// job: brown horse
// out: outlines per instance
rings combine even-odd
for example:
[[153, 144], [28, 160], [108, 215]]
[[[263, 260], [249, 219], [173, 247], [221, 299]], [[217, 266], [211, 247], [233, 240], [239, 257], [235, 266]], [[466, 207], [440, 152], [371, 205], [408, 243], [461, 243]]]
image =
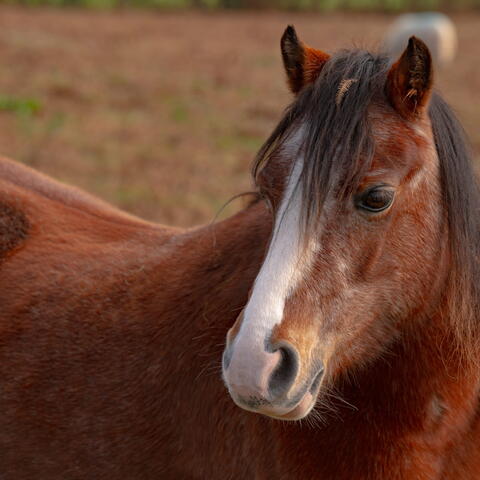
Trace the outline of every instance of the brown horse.
[[[480, 474], [479, 359], [478, 326], [480, 289], [479, 192], [460, 126], [441, 98], [432, 92], [431, 54], [420, 40], [412, 39], [400, 59], [390, 67], [384, 57], [357, 50], [330, 56], [301, 44], [290, 26], [282, 37], [282, 52], [290, 87], [298, 95], [259, 154], [253, 173], [264, 201], [258, 201], [237, 215], [216, 225], [185, 231], [154, 225], [129, 216], [82, 193], [7, 160], [0, 162], [0, 479], [21, 479], [477, 479]], [[228, 328], [222, 375], [237, 408], [220, 379], [220, 364]]]

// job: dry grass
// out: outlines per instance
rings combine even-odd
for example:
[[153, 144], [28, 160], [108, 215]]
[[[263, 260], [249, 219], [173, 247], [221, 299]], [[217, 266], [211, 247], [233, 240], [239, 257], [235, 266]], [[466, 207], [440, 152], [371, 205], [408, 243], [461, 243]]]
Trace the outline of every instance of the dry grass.
[[[294, 23], [303, 38], [309, 43], [330, 51], [353, 43], [368, 46], [376, 45], [392, 19], [386, 16], [290, 14], [286, 13], [159, 13], [132, 11], [100, 12], [73, 10], [25, 9], [1, 7], [0, 12], [0, 56], [3, 66], [0, 78], [0, 137], [1, 153], [26, 163], [67, 182], [73, 183], [141, 216], [168, 224], [189, 225], [210, 221], [221, 205], [233, 195], [251, 188], [248, 168], [256, 150], [273, 127], [290, 98], [285, 87], [278, 46], [280, 36], [286, 24]], [[480, 40], [479, 17], [473, 14], [456, 17], [460, 35], [460, 56], [454, 65], [439, 75], [439, 85], [450, 103], [454, 105], [473, 140], [476, 152], [480, 152], [480, 135], [475, 128], [480, 122], [478, 44]]]

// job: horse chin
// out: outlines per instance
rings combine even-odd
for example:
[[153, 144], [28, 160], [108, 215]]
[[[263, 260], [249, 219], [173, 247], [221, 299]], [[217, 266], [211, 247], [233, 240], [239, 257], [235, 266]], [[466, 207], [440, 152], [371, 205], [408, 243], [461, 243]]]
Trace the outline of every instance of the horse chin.
[[316, 375], [312, 384], [297, 405], [287, 412], [279, 414], [279, 413], [261, 412], [273, 418], [288, 421], [295, 421], [306, 417], [311, 412], [315, 405], [317, 399], [324, 375], [324, 370], [322, 369]]
[[316, 402], [316, 397], [309, 390], [304, 396], [297, 406], [293, 408], [290, 412], [282, 415], [268, 415], [274, 418], [282, 420], [291, 421], [299, 420], [305, 417], [310, 413], [314, 406]]
[[322, 368], [315, 376], [311, 384], [298, 401], [294, 404], [289, 406], [281, 405], [276, 405], [267, 400], [263, 400], [259, 403], [260, 399], [252, 398], [256, 402], [246, 401], [231, 391], [227, 384], [230, 395], [236, 405], [245, 410], [280, 420], [289, 421], [295, 421], [306, 417], [311, 412], [315, 405], [324, 377], [324, 369]]

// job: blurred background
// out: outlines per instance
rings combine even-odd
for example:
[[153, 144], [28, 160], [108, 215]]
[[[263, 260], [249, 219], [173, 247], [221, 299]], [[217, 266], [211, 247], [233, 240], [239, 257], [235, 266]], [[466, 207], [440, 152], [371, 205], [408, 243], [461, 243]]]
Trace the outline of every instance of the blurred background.
[[[380, 49], [384, 38], [399, 14], [406, 11], [438, 10], [445, 12], [454, 23], [458, 37], [455, 58], [437, 70], [436, 85], [456, 111], [470, 136], [476, 159], [480, 162], [480, 0], [91, 0], [14, 0], [0, 4], [0, 153], [87, 190], [134, 214], [163, 223], [185, 226], [208, 222], [231, 196], [252, 189], [249, 167], [256, 151], [276, 124], [292, 96], [287, 92], [278, 43], [286, 24], [294, 24], [300, 37], [308, 44], [330, 52], [352, 45]], [[226, 214], [242, 204], [238, 202]]]

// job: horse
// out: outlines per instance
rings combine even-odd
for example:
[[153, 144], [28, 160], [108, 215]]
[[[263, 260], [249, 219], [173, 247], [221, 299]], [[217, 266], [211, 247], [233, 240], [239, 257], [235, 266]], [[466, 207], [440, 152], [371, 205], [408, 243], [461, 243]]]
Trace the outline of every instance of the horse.
[[332, 56], [301, 43], [292, 27], [287, 28], [281, 40], [282, 57], [294, 100], [257, 155], [252, 173], [259, 192], [248, 207], [222, 222], [191, 229], [179, 229], [146, 222], [8, 159], [0, 160], [0, 473], [2, 479], [326, 479], [474, 479], [480, 468], [478, 398], [479, 222], [480, 195], [462, 128], [440, 96], [432, 91], [432, 61], [426, 45], [413, 37], [398, 61], [391, 66], [386, 56], [358, 50], [342, 51]]
[[308, 432], [299, 426], [278, 427], [275, 445], [280, 472], [272, 478], [365, 479], [429, 479], [480, 478], [479, 364], [480, 274], [480, 192], [462, 129], [449, 108], [433, 88], [432, 56], [424, 42], [412, 36], [399, 59], [391, 65], [385, 57], [361, 51], [348, 51], [332, 56], [302, 44], [293, 28], [288, 28], [282, 39], [282, 54], [291, 90], [297, 97], [259, 153], [253, 170], [257, 186], [269, 204], [275, 221], [267, 252], [244, 309], [228, 333], [223, 358], [223, 378], [233, 400], [242, 409], [290, 422], [310, 418], [317, 426]]

